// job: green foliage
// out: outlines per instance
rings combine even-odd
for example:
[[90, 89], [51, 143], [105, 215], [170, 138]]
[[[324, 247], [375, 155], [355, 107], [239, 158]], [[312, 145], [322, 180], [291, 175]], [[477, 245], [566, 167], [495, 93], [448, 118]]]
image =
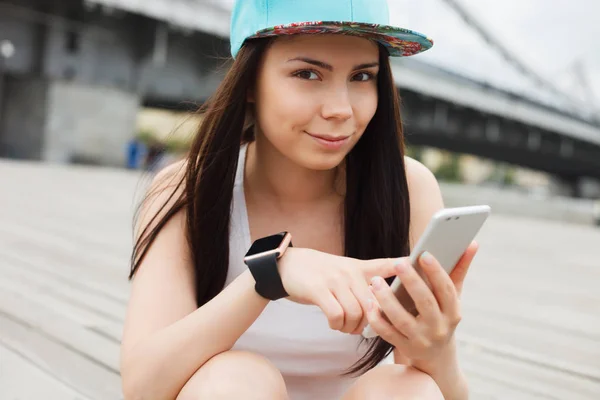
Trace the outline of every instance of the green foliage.
[[182, 139], [178, 138], [170, 138], [165, 140], [164, 144], [168, 153], [174, 153], [178, 154], [187, 152], [190, 148], [191, 144], [189, 140]]
[[512, 167], [502, 164], [497, 164], [492, 172], [488, 178], [487, 181], [491, 182], [505, 186], [510, 186], [516, 184], [516, 168]]
[[181, 154], [186, 152], [190, 149], [191, 142], [189, 139], [185, 139], [171, 136], [165, 139], [160, 139], [154, 134], [150, 131], [140, 131], [136, 134], [136, 138], [147, 146], [155, 146], [164, 147], [167, 153]]
[[437, 169], [433, 171], [435, 176], [441, 181], [456, 182], [462, 182], [463, 178], [460, 166], [460, 155], [451, 153], [444, 157], [444, 160]]
[[408, 145], [406, 147], [406, 155], [420, 162], [423, 162], [423, 156], [424, 150], [422, 146], [418, 146]]
[[507, 185], [515, 185], [516, 183], [516, 177], [515, 179], [516, 172], [515, 168], [508, 168], [504, 176], [504, 184]]
[[156, 136], [150, 131], [144, 130], [142, 130], [136, 133], [136, 139], [145, 144], [148, 145], [152, 144], [157, 142]]

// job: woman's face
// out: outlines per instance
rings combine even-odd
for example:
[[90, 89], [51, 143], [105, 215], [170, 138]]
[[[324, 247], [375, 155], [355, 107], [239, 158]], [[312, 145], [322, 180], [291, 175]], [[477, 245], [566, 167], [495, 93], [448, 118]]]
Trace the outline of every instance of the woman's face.
[[255, 92], [249, 96], [249, 100], [255, 103], [256, 117], [259, 130], [258, 135], [263, 135], [273, 147], [293, 162], [306, 168], [317, 170], [331, 169], [340, 164], [360, 138], [376, 111], [378, 99], [377, 88], [377, 75], [379, 68], [379, 49], [375, 43], [367, 39], [341, 35], [299, 35], [277, 38], [267, 50], [259, 68]]

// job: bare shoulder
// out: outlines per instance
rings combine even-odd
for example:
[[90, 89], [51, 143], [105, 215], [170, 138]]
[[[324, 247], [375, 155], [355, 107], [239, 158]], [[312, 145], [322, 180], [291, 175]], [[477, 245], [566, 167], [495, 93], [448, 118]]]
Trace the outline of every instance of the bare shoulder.
[[[146, 195], [141, 204], [137, 218], [137, 227], [136, 237], [149, 234], [170, 211], [175, 207], [179, 209], [166, 222], [157, 236], [153, 247], [160, 248], [166, 243], [166, 251], [169, 247], [178, 249], [179, 254], [184, 255], [188, 254], [187, 244], [185, 240], [186, 221], [185, 214], [185, 207], [181, 207], [181, 201], [185, 188], [185, 176], [186, 160], [181, 160], [168, 165], [155, 174], [147, 190]], [[148, 254], [149, 257], [155, 250], [151, 249]]]
[[[407, 180], [412, 194], [413, 189], [417, 191], [430, 191], [439, 192], [440, 188], [437, 179], [431, 170], [421, 162], [406, 155], [404, 158]], [[417, 195], [420, 193], [414, 193]]]
[[168, 165], [155, 174], [151, 184], [151, 189], [166, 189], [177, 183], [184, 177], [187, 160], [183, 159]]
[[422, 163], [406, 155], [404, 159], [409, 192], [411, 212], [410, 235], [411, 248], [423, 233], [433, 214], [444, 207], [443, 196], [438, 182], [433, 172]]
[[183, 179], [185, 174], [186, 160], [180, 160], [165, 167], [155, 174], [147, 189], [146, 196], [140, 207], [139, 219], [140, 223], [148, 223], [152, 216], [159, 214], [163, 214], [170, 207], [174, 205], [176, 201], [181, 195], [184, 189], [184, 184]]

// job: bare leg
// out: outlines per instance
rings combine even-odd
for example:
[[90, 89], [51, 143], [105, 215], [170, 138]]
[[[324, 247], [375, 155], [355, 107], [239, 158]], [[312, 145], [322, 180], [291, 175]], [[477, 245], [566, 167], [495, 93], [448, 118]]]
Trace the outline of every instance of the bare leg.
[[382, 365], [374, 368], [358, 379], [348, 391], [343, 398], [343, 400], [369, 400], [373, 399], [406, 400], [445, 400], [439, 388], [430, 376], [413, 368], [402, 365], [395, 364], [393, 365]]
[[280, 373], [272, 363], [262, 356], [248, 352], [238, 351], [229, 351], [215, 356], [199, 369], [189, 380], [178, 395], [177, 400], [260, 400], [266, 399], [281, 400], [287, 400], [288, 396], [284, 381]]

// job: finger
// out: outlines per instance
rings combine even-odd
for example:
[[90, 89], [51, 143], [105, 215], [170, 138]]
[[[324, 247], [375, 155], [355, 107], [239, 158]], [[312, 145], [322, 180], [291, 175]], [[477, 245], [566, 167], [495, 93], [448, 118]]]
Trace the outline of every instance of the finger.
[[362, 317], [356, 329], [350, 333], [355, 334], [360, 334], [364, 329], [368, 323], [367, 315], [369, 304], [369, 300], [374, 298], [372, 293], [367, 284], [359, 278], [358, 280], [354, 281], [350, 289], [355, 297], [359, 303], [362, 310]]
[[460, 296], [462, 289], [464, 281], [470, 266], [478, 250], [479, 246], [477, 242], [473, 241], [467, 249], [460, 258], [452, 272], [450, 273], [450, 277], [454, 284], [458, 295]]
[[361, 322], [363, 315], [363, 311], [358, 301], [352, 292], [348, 287], [342, 287], [333, 290], [333, 294], [336, 298], [343, 309], [344, 317], [343, 327], [339, 331], [346, 333], [350, 333], [355, 331]]
[[408, 257], [402, 257], [400, 258], [384, 258], [368, 260], [365, 260], [363, 266], [364, 264], [363, 272], [365, 277], [368, 282], [375, 276], [379, 276], [384, 278], [388, 278], [396, 275], [395, 266], [404, 261], [408, 259]]
[[431, 290], [409, 262], [400, 264], [397, 268], [398, 276], [406, 290], [415, 303], [416, 308], [423, 319], [424, 319], [430, 323], [436, 325], [441, 323], [441, 311], [436, 299]]
[[[360, 325], [352, 334], [362, 334], [366, 326], [369, 324], [368, 319], [368, 313], [371, 307], [375, 307], [380, 309], [380, 306], [371, 289], [372, 287], [370, 284], [368, 287], [369, 296], [371, 296], [367, 299], [366, 306], [366, 310], [364, 311], [363, 318]], [[385, 319], [385, 315], [381, 315]]]
[[384, 319], [387, 318], [393, 327], [402, 335], [409, 339], [415, 336], [416, 332], [417, 324], [415, 317], [410, 314], [400, 303], [387, 283], [380, 277], [374, 277], [372, 280], [373, 283], [372, 288], [373, 293], [379, 304]]
[[344, 311], [342, 307], [334, 295], [327, 289], [326, 293], [319, 298], [316, 303], [318, 307], [322, 310], [328, 320], [329, 325], [332, 330], [338, 330], [342, 329], [344, 322]]
[[458, 295], [454, 284], [450, 277], [438, 261], [433, 257], [429, 256], [425, 253], [418, 259], [423, 271], [424, 271], [433, 293], [436, 298], [442, 313], [452, 316], [458, 313]]
[[385, 319], [381, 313], [380, 309], [376, 305], [374, 301], [372, 301], [367, 315], [370, 326], [382, 339], [397, 347], [404, 348], [408, 345], [408, 340], [387, 321]]
[[353, 331], [349, 334], [356, 335], [362, 334], [362, 333], [367, 325], [368, 325], [368, 320], [367, 315], [368, 314], [364, 313], [362, 318], [360, 322], [357, 326], [357, 328]]

